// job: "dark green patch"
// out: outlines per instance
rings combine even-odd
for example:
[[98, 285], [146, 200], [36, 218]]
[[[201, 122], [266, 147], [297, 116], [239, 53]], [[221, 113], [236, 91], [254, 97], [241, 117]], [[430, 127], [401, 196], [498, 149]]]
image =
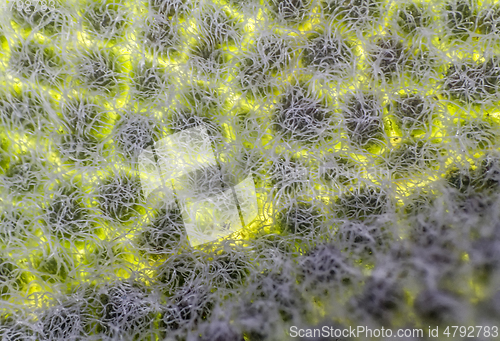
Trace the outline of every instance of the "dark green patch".
[[9, 161], [6, 139], [0, 138], [0, 174], [3, 174], [6, 169], [7, 169]]
[[468, 171], [466, 170], [461, 170], [457, 168], [453, 168], [446, 174], [446, 180], [449, 186], [455, 189], [464, 194], [474, 192], [474, 177], [472, 169]]
[[11, 161], [11, 163], [5, 174], [6, 179], [8, 187], [22, 193], [33, 192], [40, 182], [40, 175], [41, 169], [40, 165], [27, 156], [21, 156], [15, 161]]
[[293, 54], [293, 50], [288, 40], [276, 34], [269, 34], [258, 37], [255, 42], [255, 47], [246, 57], [242, 58], [238, 66], [240, 70], [239, 81], [245, 90], [251, 90], [256, 94], [260, 94], [265, 95], [270, 91], [269, 84], [275, 74], [281, 71], [289, 65]]
[[163, 16], [170, 18], [181, 14], [185, 12], [188, 7], [185, 0], [149, 0], [149, 3], [152, 10]]
[[155, 141], [159, 140], [162, 136], [162, 129], [159, 122], [153, 118], [136, 114], [129, 115], [125, 115], [117, 124], [115, 135], [115, 141], [120, 149], [128, 159], [135, 160], [145, 148], [152, 146]]
[[15, 241], [19, 241], [24, 239], [30, 224], [30, 218], [27, 217], [17, 209], [10, 208], [10, 211], [4, 208], [4, 212], [0, 214], [0, 240], [5, 244], [9, 244]]
[[13, 47], [10, 63], [12, 69], [22, 77], [36, 81], [48, 82], [50, 84], [54, 84], [60, 81], [62, 76], [61, 72], [62, 64], [61, 59], [52, 47], [45, 46], [34, 41], [26, 41]]
[[284, 274], [267, 271], [258, 275], [251, 285], [253, 290], [254, 302], [261, 300], [274, 303], [277, 307], [281, 318], [284, 322], [290, 322], [297, 315], [304, 313], [304, 300], [296, 284], [295, 280]]
[[286, 67], [289, 63], [293, 51], [288, 41], [282, 37], [273, 34], [271, 35], [266, 35], [257, 39], [256, 46], [260, 61], [264, 65], [264, 69], [272, 72], [276, 72]]
[[315, 142], [325, 134], [329, 126], [328, 121], [329, 115], [326, 108], [322, 107], [318, 100], [311, 97], [306, 90], [299, 87], [291, 87], [284, 95], [276, 110], [273, 122], [273, 128], [278, 134], [282, 134], [288, 139], [297, 140], [307, 142]]
[[342, 72], [350, 66], [352, 66], [354, 55], [350, 44], [334, 37], [323, 34], [324, 35], [318, 35], [316, 34], [310, 38], [307, 45], [304, 50], [304, 55], [303, 60], [305, 65], [311, 65], [321, 71], [327, 72], [330, 71]]
[[6, 259], [0, 258], [0, 299], [8, 299], [11, 295], [13, 291], [17, 291], [21, 289], [23, 281], [23, 276], [20, 271], [18, 267], [15, 263], [11, 261]]
[[407, 34], [412, 34], [419, 29], [424, 27], [428, 25], [430, 21], [429, 16], [425, 13], [425, 9], [421, 4], [411, 3], [397, 10], [397, 22], [399, 27]]
[[497, 3], [497, 5], [489, 6], [485, 7], [478, 15], [479, 31], [483, 34], [496, 34], [500, 33], [500, 7]]
[[181, 210], [176, 207], [175, 208], [163, 209], [158, 212], [151, 223], [144, 228], [139, 241], [140, 248], [149, 254], [156, 255], [167, 254], [174, 253], [184, 240], [186, 235]]
[[276, 17], [285, 21], [290, 22], [297, 23], [303, 21], [309, 9], [309, 0], [270, 0], [271, 8], [273, 13]]
[[242, 59], [238, 66], [240, 70], [239, 81], [241, 85], [244, 90], [252, 90], [256, 94], [265, 95], [271, 90], [265, 85], [273, 78], [268, 74], [264, 73], [265, 65], [255, 60], [255, 58], [249, 57]]
[[121, 337], [125, 334], [132, 339], [137, 340], [146, 331], [151, 329], [155, 321], [155, 312], [153, 306], [153, 302], [149, 299], [147, 290], [139, 283], [116, 282], [111, 284], [104, 289], [97, 298], [100, 303], [98, 310], [100, 328], [100, 332], [113, 338]]
[[206, 111], [212, 112], [217, 110], [223, 105], [221, 93], [217, 89], [211, 88], [207, 86], [200, 82], [192, 84], [186, 88], [186, 90], [182, 92], [181, 96], [182, 96], [181, 100], [187, 106], [195, 111], [206, 115]]
[[83, 325], [82, 321], [83, 317], [77, 305], [67, 307], [63, 306], [55, 307], [49, 310], [40, 318], [41, 328], [40, 334], [39, 336], [40, 340], [55, 340], [72, 339], [80, 337], [85, 337], [83, 330]]
[[208, 41], [202, 41], [194, 46], [191, 50], [191, 55], [194, 61], [205, 70], [210, 72], [214, 72], [214, 70], [218, 70], [222, 68], [225, 62], [224, 58], [224, 54], [222, 50], [219, 45], [216, 45]]
[[119, 3], [105, 1], [101, 2], [96, 1], [90, 3], [84, 10], [84, 14], [83, 14], [87, 24], [94, 33], [96, 35], [100, 38], [109, 39], [115, 38], [123, 34], [127, 18], [124, 10]]
[[93, 136], [88, 134], [76, 132], [71, 132], [62, 135], [58, 147], [61, 154], [70, 160], [84, 165], [88, 165], [98, 161], [103, 147], [101, 141]]
[[288, 38], [283, 37], [273, 33], [261, 36], [257, 38], [254, 44], [255, 48], [249, 52], [246, 57], [242, 58], [238, 66], [240, 71], [239, 80], [244, 90], [251, 90], [254, 95], [265, 95], [272, 91], [270, 86], [275, 74], [280, 72], [288, 66], [292, 60], [294, 52], [292, 47]]
[[11, 129], [20, 128], [30, 131], [38, 130], [42, 128], [42, 120], [47, 117], [47, 111], [43, 99], [40, 95], [33, 91], [28, 90], [20, 93], [13, 92], [0, 95], [0, 117], [2, 124]]
[[10, 315], [0, 316], [0, 337], [3, 340], [16, 341], [20, 341], [31, 340], [34, 336], [34, 332], [31, 326], [26, 324], [22, 324], [17, 320], [15, 316]]
[[319, 173], [320, 177], [328, 181], [336, 181], [342, 184], [346, 184], [350, 183], [352, 184], [356, 181], [357, 175], [353, 168], [353, 164], [346, 158], [342, 157], [338, 157], [334, 156], [330, 161], [325, 162], [325, 164], [321, 165], [319, 169]]
[[174, 254], [168, 258], [164, 264], [158, 268], [158, 280], [165, 285], [165, 289], [167, 294], [171, 295], [178, 291], [181, 288], [187, 286], [195, 281], [195, 279], [202, 274], [205, 264], [198, 259], [196, 255], [193, 255], [187, 252], [182, 252], [184, 253]]
[[[223, 141], [222, 129], [219, 124], [210, 117], [207, 108], [199, 107], [200, 108], [189, 110], [183, 109], [173, 112], [171, 116], [168, 120], [168, 125], [172, 132], [176, 133], [181, 131], [198, 127], [204, 127], [212, 142], [217, 143], [222, 143]], [[210, 103], [205, 103], [206, 105]]]
[[171, 301], [164, 310], [162, 314], [162, 319], [160, 323], [162, 330], [168, 335], [175, 331], [190, 325], [196, 325], [203, 321], [208, 319], [211, 315], [214, 303], [210, 293], [210, 288], [204, 284], [200, 284], [196, 285], [192, 284], [184, 287], [176, 294], [172, 297]]
[[59, 237], [65, 238], [69, 238], [80, 235], [84, 232], [88, 232], [90, 225], [88, 217], [89, 211], [84, 205], [82, 195], [72, 188], [64, 188], [56, 193], [51, 202], [46, 209], [47, 215], [47, 223], [52, 232]]
[[97, 136], [101, 135], [104, 128], [108, 126], [107, 118], [103, 108], [98, 105], [95, 101], [88, 98], [77, 98], [73, 99], [67, 99], [62, 102], [61, 109], [65, 131], [75, 132], [83, 137]]
[[469, 216], [477, 215], [481, 216], [487, 213], [491, 210], [494, 203], [488, 195], [485, 196], [482, 192], [482, 184], [484, 180], [480, 177], [481, 174], [471, 169], [467, 170], [452, 168], [446, 176], [447, 185], [457, 192], [449, 197], [453, 199], [453, 204], [457, 213]]
[[478, 161], [475, 169], [460, 169], [456, 167], [452, 167], [447, 173], [445, 177], [447, 183], [450, 187], [456, 189], [460, 194], [471, 195], [483, 192], [494, 192], [500, 184], [500, 159], [494, 154], [486, 154]]
[[359, 26], [371, 21], [374, 21], [380, 14], [380, 2], [376, 0], [324, 0], [323, 9], [329, 14], [339, 20], [344, 19], [350, 24], [358, 25]]
[[211, 278], [212, 285], [217, 288], [222, 287], [235, 289], [241, 286], [250, 272], [250, 261], [245, 254], [241, 254], [238, 252], [227, 251], [229, 252], [224, 252], [215, 256], [209, 261], [208, 266], [209, 275]]
[[299, 279], [309, 288], [314, 288], [323, 284], [344, 283], [349, 283], [349, 268], [346, 263], [344, 258], [340, 252], [336, 247], [330, 244], [323, 244], [312, 249], [299, 259], [300, 270]]
[[58, 1], [51, 0], [45, 1], [29, 1], [18, 0], [10, 2], [10, 7], [14, 20], [19, 24], [26, 28], [29, 28], [36, 31], [40, 30], [47, 34], [54, 34], [60, 32], [69, 19]]
[[58, 145], [61, 154], [68, 158], [69, 160], [87, 165], [97, 161], [104, 147], [101, 139], [104, 135], [104, 129], [109, 126], [108, 119], [100, 106], [97, 105], [94, 101], [87, 98], [77, 98], [75, 99], [67, 99], [61, 103], [61, 110], [64, 128], [63, 126], [64, 133], [61, 134], [61, 139]]
[[404, 69], [418, 82], [428, 82], [430, 79], [439, 78], [441, 77], [439, 73], [440, 61], [436, 51], [430, 51], [425, 45], [421, 45], [416, 49], [412, 51], [408, 51], [409, 56], [408, 59], [408, 66]]
[[230, 179], [231, 175], [223, 171], [219, 165], [215, 165], [209, 166], [191, 172], [185, 175], [179, 177], [176, 181], [176, 188], [177, 194], [183, 197], [187, 196], [190, 197], [195, 197], [198, 199], [203, 199], [226, 190], [230, 189]]
[[178, 40], [176, 28], [176, 24], [169, 19], [160, 18], [155, 16], [155, 17], [146, 18], [144, 31], [142, 32], [141, 37], [143, 38], [141, 42], [146, 50], [147, 50], [151, 53], [157, 53], [161, 55], [171, 52], [175, 52], [175, 48], [179, 41]]
[[85, 55], [78, 66], [79, 70], [79, 79], [93, 91], [97, 91], [101, 93], [112, 93], [116, 88], [119, 83], [119, 67], [117, 57], [110, 53], [99, 51], [92, 51]]
[[347, 133], [351, 140], [359, 146], [363, 147], [378, 140], [383, 137], [383, 131], [382, 108], [379, 101], [374, 95], [368, 94], [362, 94], [358, 95], [355, 95], [348, 99], [346, 107], [343, 111]]
[[479, 148], [482, 149], [490, 149], [495, 143], [497, 135], [497, 129], [493, 123], [486, 120], [485, 121], [481, 121], [463, 122], [458, 132], [460, 136], [465, 138], [473, 149]]
[[342, 225], [336, 235], [336, 244], [341, 250], [341, 251], [353, 256], [351, 257], [358, 256], [362, 259], [372, 259], [373, 255], [379, 252], [386, 252], [391, 246], [393, 239], [389, 231], [383, 227], [378, 226], [371, 224], [366, 224], [358, 222], [352, 222]]
[[284, 194], [290, 194], [294, 192], [298, 192], [306, 185], [308, 174], [308, 169], [295, 159], [288, 159], [280, 158], [273, 162], [268, 173], [270, 176], [270, 180], [276, 190], [281, 192]]
[[500, 85], [500, 63], [497, 57], [481, 62], [475, 62], [470, 60], [460, 61], [450, 65], [446, 73], [443, 85], [450, 97], [467, 102], [476, 102], [486, 100], [497, 93]]
[[393, 102], [393, 106], [390, 108], [396, 118], [398, 124], [404, 129], [409, 129], [424, 128], [433, 114], [432, 110], [433, 108], [431, 103], [428, 98], [415, 94], [407, 94], [399, 97]]
[[459, 38], [466, 38], [470, 34], [475, 32], [476, 28], [476, 14], [469, 0], [452, 0], [446, 4], [445, 12], [446, 16], [446, 24], [452, 33], [454, 35]]
[[161, 93], [165, 86], [166, 79], [163, 70], [159, 67], [148, 61], [142, 61], [137, 65], [135, 67], [132, 76], [135, 90], [134, 92], [135, 96], [142, 100], [152, 100]]
[[66, 280], [68, 276], [70, 270], [69, 266], [69, 262], [60, 255], [56, 254], [48, 257], [37, 260], [36, 266], [37, 270], [41, 272], [41, 278], [45, 281], [49, 283], [62, 282]]
[[480, 190], [495, 191], [499, 187], [500, 183], [500, 157], [490, 154], [486, 154], [484, 158], [477, 167], [476, 172], [478, 176], [478, 182], [476, 186]]
[[124, 175], [116, 175], [118, 176], [109, 178], [98, 188], [98, 198], [101, 211], [108, 217], [121, 222], [126, 222], [131, 220], [138, 212], [139, 206], [139, 202], [141, 198], [141, 186], [139, 180], [130, 176]]
[[200, 21], [200, 33], [205, 36], [211, 45], [225, 44], [233, 42], [241, 36], [237, 20], [231, 16], [227, 8], [215, 7], [209, 7], [201, 16]]
[[435, 161], [438, 155], [438, 150], [421, 141], [409, 141], [401, 144], [396, 148], [390, 151], [384, 161], [387, 166], [392, 172], [393, 176], [397, 178], [408, 176], [413, 173], [419, 173], [430, 168], [431, 164]]
[[401, 74], [407, 62], [406, 57], [406, 52], [401, 42], [393, 38], [381, 38], [376, 43], [375, 49], [370, 57], [372, 61], [375, 74], [383, 77], [384, 79], [389, 80]]
[[344, 193], [335, 200], [334, 209], [340, 218], [356, 221], [364, 221], [370, 219], [375, 219], [380, 215], [386, 212], [389, 206], [389, 200], [386, 194], [377, 188], [371, 187], [363, 187]]
[[284, 209], [277, 215], [277, 221], [278, 227], [281, 233], [287, 233], [295, 235], [305, 235], [312, 234], [319, 231], [322, 219], [321, 213], [311, 204], [304, 202], [295, 202], [291, 206]]

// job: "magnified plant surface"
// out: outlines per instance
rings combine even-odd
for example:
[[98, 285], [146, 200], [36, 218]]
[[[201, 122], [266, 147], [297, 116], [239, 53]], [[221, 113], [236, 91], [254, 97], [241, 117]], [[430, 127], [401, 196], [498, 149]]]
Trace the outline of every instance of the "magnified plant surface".
[[413, 340], [498, 340], [500, 331], [500, 13], [500, 5], [492, 0], [102, 0], [13, 0], [0, 3], [0, 339], [8, 341], [154, 341]]

